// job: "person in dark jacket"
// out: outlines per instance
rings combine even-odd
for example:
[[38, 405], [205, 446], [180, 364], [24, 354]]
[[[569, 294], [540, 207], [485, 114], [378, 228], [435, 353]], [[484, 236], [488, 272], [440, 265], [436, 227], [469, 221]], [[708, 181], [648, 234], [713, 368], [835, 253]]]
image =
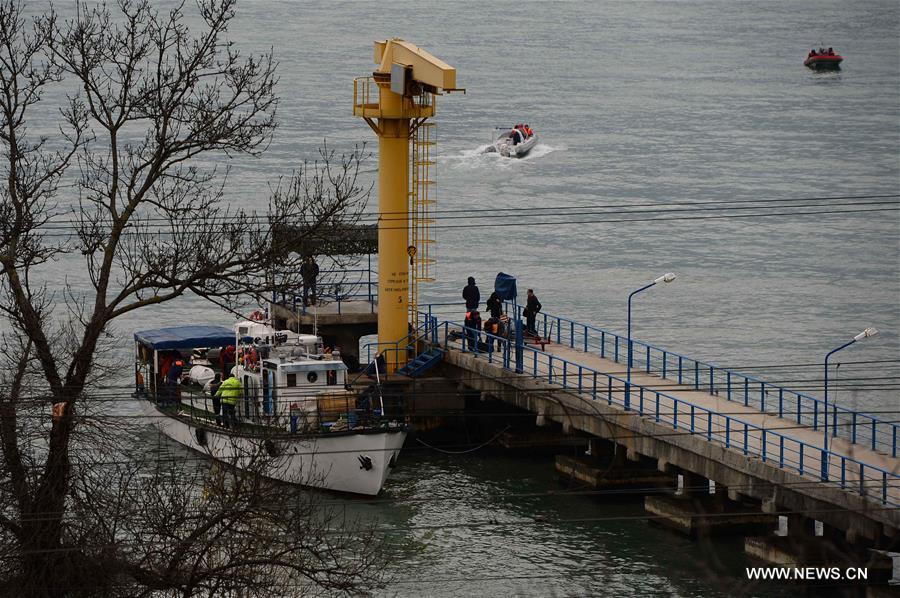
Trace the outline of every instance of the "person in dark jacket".
[[310, 290], [311, 292], [311, 304], [316, 305], [316, 282], [319, 272], [319, 268], [312, 255], [306, 257], [301, 265], [300, 272], [303, 283], [303, 303], [304, 307], [310, 306]]
[[468, 348], [471, 352], [476, 349], [480, 330], [482, 327], [482, 321], [478, 311], [474, 309], [468, 312], [467, 312], [464, 324], [466, 329], [466, 335]]
[[526, 331], [533, 335], [537, 335], [535, 324], [537, 314], [541, 311], [542, 306], [532, 289], [527, 289], [527, 300], [525, 309], [523, 311], [523, 315], [525, 315], [527, 323], [526, 327]]
[[474, 277], [468, 277], [468, 285], [463, 289], [462, 296], [466, 302], [466, 307], [467, 311], [476, 310], [480, 302], [480, 293], [478, 287], [476, 286]]
[[217, 425], [222, 425], [221, 410], [221, 398], [217, 394], [218, 390], [222, 383], [221, 375], [220, 373], [216, 373], [213, 380], [209, 383], [209, 394], [211, 394], [213, 411], [215, 415], [215, 420]]
[[167, 393], [171, 402], [177, 403], [181, 403], [180, 387], [184, 364], [183, 360], [180, 356], [175, 358], [168, 371], [166, 382], [167, 388]]
[[499, 320], [500, 316], [502, 312], [502, 302], [497, 292], [493, 292], [485, 304], [490, 314], [490, 318], [495, 318]]

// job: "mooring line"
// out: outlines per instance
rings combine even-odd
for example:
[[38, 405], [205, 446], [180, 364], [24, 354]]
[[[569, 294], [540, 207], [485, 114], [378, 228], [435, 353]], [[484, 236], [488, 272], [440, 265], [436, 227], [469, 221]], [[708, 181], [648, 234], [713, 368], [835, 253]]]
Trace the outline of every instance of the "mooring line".
[[511, 425], [507, 425], [504, 429], [499, 432], [486, 442], [470, 449], [459, 451], [451, 451], [442, 449], [428, 444], [418, 438], [415, 440], [426, 447], [445, 454], [463, 454], [473, 452], [482, 448], [490, 444], [506, 431], [512, 427]]

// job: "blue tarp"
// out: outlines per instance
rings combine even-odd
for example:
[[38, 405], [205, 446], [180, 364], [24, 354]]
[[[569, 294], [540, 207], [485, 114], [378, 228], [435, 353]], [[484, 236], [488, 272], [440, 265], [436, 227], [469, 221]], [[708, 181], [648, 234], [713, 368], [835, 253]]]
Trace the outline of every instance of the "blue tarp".
[[136, 332], [134, 336], [136, 342], [156, 350], [217, 347], [233, 345], [235, 341], [235, 333], [231, 329], [220, 326], [209, 326], [191, 325], [187, 326], [170, 327]]
[[511, 300], [517, 297], [516, 282], [515, 277], [501, 272], [497, 274], [494, 287], [495, 292], [499, 295], [500, 299], [506, 301]]

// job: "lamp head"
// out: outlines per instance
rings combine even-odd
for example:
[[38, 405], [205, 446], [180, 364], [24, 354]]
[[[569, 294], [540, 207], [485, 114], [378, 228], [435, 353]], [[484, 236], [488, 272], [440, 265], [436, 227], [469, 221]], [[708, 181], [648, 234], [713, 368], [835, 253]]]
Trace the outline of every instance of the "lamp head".
[[675, 280], [676, 276], [674, 273], [669, 272], [655, 279], [653, 283], [657, 284], [661, 282], [669, 283]]
[[873, 337], [878, 333], [877, 329], [873, 327], [869, 327], [854, 337], [854, 341], [860, 341], [866, 338]]

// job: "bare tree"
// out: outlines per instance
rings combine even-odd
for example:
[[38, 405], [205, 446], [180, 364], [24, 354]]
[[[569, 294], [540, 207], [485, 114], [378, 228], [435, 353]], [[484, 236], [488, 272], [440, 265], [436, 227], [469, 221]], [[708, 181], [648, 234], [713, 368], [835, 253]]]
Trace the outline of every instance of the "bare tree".
[[[0, 443], [3, 457], [0, 481], [0, 588], [13, 595], [44, 596], [151, 593], [173, 589], [183, 595], [217, 595], [242, 588], [259, 591], [278, 579], [255, 577], [268, 567], [305, 576], [308, 585], [331, 591], [356, 591], [379, 578], [372, 560], [332, 534], [318, 533], [308, 505], [293, 512], [275, 511], [272, 504], [289, 496], [259, 481], [259, 471], [230, 472], [213, 501], [195, 495], [197, 479], [174, 478], [180, 468], [152, 473], [125, 458], [122, 466], [109, 465], [109, 448], [120, 446], [122, 437], [88, 424], [99, 411], [90, 397], [97, 378], [105, 372], [99, 353], [113, 343], [111, 323], [127, 313], [193, 293], [225, 307], [238, 297], [263, 296], [298, 285], [300, 258], [272, 233], [299, 222], [310, 237], [357, 223], [369, 192], [357, 182], [361, 151], [341, 157], [324, 150], [320, 161], [303, 167], [273, 195], [265, 215], [229, 206], [223, 195], [224, 175], [197, 165], [197, 158], [257, 154], [267, 146], [275, 127], [275, 64], [270, 56], [243, 56], [224, 38], [234, 14], [234, 0], [197, 0], [201, 26], [189, 31], [181, 6], [161, 15], [144, 0], [121, 0], [114, 15], [103, 5], [88, 9], [81, 5], [68, 21], [51, 12], [29, 24], [17, 0], [0, 0], [0, 135], [3, 177], [0, 187], [0, 312], [4, 321], [5, 368], [0, 369]], [[34, 110], [50, 91], [68, 90], [59, 112], [58, 134], [34, 137]], [[91, 287], [86, 294], [53, 279], [54, 268], [76, 268], [79, 262]], [[298, 543], [287, 523], [312, 532]]]

